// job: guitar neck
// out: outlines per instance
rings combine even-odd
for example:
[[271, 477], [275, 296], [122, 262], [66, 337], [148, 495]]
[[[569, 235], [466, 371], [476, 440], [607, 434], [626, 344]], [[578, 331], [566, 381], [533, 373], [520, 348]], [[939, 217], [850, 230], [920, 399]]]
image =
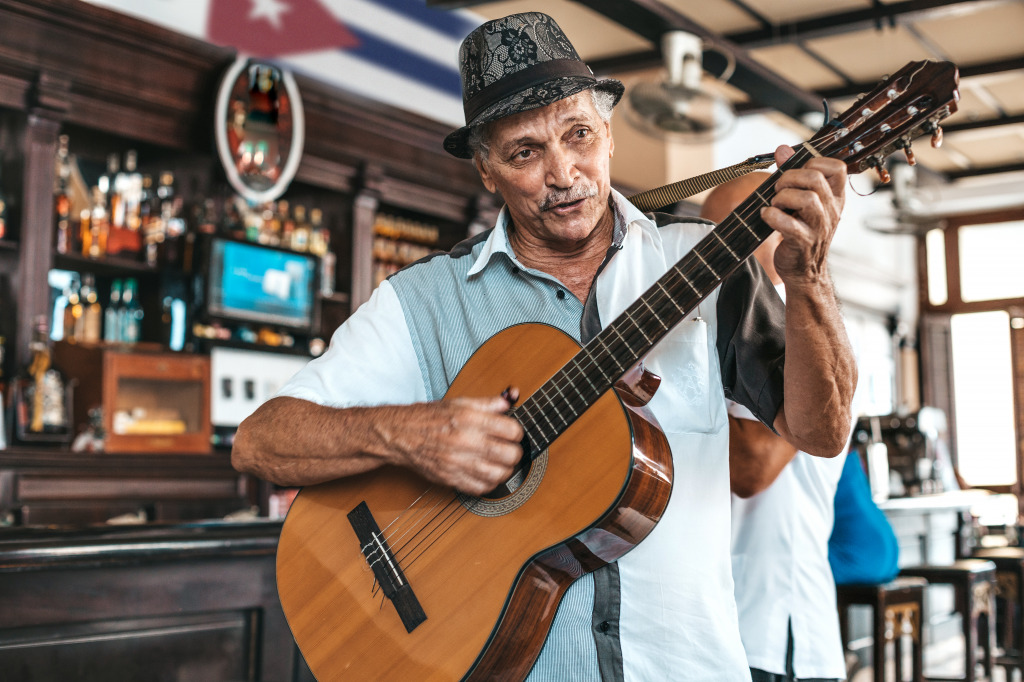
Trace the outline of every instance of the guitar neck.
[[722, 282], [741, 265], [773, 231], [760, 219], [760, 208], [770, 205], [775, 193], [774, 185], [783, 171], [804, 165], [814, 154], [805, 146], [800, 146], [794, 155], [775, 172], [728, 217], [706, 236], [632, 304], [588, 343], [549, 380], [519, 406], [513, 409], [513, 414], [523, 425], [526, 432], [525, 442], [532, 457], [536, 457], [640, 360]]

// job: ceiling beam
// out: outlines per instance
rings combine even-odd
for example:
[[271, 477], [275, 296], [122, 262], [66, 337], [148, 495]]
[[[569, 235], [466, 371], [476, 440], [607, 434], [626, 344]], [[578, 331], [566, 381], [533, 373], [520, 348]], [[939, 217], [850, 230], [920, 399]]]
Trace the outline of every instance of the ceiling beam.
[[[696, 23], [674, 9], [657, 0], [575, 0], [580, 4], [605, 16], [658, 46], [663, 34], [669, 31], [679, 30], [694, 34], [703, 39], [709, 48], [703, 54], [704, 66], [710, 73], [721, 73], [726, 70], [727, 60], [722, 54], [731, 54], [735, 60], [735, 69], [729, 81], [731, 85], [746, 93], [755, 103], [770, 107], [798, 120], [806, 113], [820, 111], [819, 98], [794, 84], [755, 60], [741, 47]], [[600, 60], [597, 65], [604, 71], [608, 65], [608, 60]], [[662, 63], [659, 55], [656, 64]]]
[[983, 175], [1024, 171], [1024, 163], [1016, 163], [985, 167], [978, 167], [945, 172], [945, 175], [952, 180], [968, 177]]
[[1024, 115], [1017, 115], [1013, 116], [1005, 116], [954, 124], [942, 125], [945, 134], [949, 134], [958, 132], [1016, 124], [1024, 124]]
[[806, 41], [812, 39], [866, 30], [879, 30], [883, 27], [937, 18], [948, 15], [970, 13], [1015, 1], [1017, 0], [904, 0], [885, 4], [873, 3], [870, 8], [787, 22], [743, 32], [728, 34], [728, 39], [748, 49], [780, 44]]

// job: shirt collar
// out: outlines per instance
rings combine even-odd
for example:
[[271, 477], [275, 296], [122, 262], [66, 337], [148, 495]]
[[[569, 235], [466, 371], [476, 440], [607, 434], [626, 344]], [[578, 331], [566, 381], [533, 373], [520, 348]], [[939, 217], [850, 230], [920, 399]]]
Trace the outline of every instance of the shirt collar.
[[[508, 238], [508, 226], [510, 222], [510, 217], [507, 205], [502, 208], [499, 214], [494, 227], [483, 246], [473, 265], [467, 273], [467, 277], [472, 276], [483, 270], [496, 254], [503, 254], [517, 266], [523, 267], [516, 258]], [[613, 231], [613, 246], [621, 248], [622, 242], [625, 238], [628, 226], [636, 221], [652, 222], [641, 211], [632, 204], [620, 193], [613, 189], [611, 192], [612, 206], [614, 210], [615, 225]]]

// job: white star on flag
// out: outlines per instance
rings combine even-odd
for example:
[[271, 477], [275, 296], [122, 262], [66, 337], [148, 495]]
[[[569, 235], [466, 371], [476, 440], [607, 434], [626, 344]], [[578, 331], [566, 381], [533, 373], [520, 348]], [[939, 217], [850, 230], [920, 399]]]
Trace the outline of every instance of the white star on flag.
[[282, 27], [280, 15], [284, 12], [288, 12], [291, 8], [286, 4], [277, 0], [251, 0], [252, 4], [252, 8], [249, 15], [249, 20], [265, 19], [272, 25], [275, 30], [281, 30]]

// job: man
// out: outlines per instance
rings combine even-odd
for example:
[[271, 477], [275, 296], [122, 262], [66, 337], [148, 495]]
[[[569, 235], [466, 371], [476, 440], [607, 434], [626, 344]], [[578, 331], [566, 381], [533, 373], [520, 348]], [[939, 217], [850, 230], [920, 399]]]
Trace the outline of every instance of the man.
[[[616, 80], [596, 80], [554, 21], [542, 13], [524, 13], [485, 23], [463, 41], [460, 58], [467, 125], [446, 137], [445, 150], [474, 162], [487, 189], [500, 192], [506, 203], [493, 229], [392, 275], [334, 335], [330, 348], [240, 426], [232, 455], [236, 467], [282, 484], [308, 485], [394, 463], [469, 494], [485, 494], [510, 476], [521, 454], [522, 426], [506, 414], [511, 402], [501, 395], [438, 401], [472, 352], [495, 333], [517, 322], [545, 322], [582, 341], [591, 338], [679, 259], [710, 229], [704, 222], [676, 223], [660, 228], [610, 188], [611, 110], [624, 89]], [[785, 236], [778, 258], [780, 273], [791, 287], [791, 305], [784, 311], [764, 277], [742, 266], [646, 357], [645, 364], [664, 379], [650, 404], [672, 448], [676, 476], [667, 509], [650, 535], [622, 559], [576, 581], [565, 593], [530, 680], [585, 680], [748, 679], [737, 626], [729, 561], [729, 502], [725, 392], [751, 408], [801, 449], [832, 457], [842, 448], [856, 373], [831, 291], [822, 279], [826, 250], [841, 209], [846, 170], [840, 162], [819, 158], [779, 179], [778, 193], [762, 217]], [[784, 365], [782, 317], [801, 332], [785, 341], [802, 362]]]
[[[732, 402], [729, 407], [729, 456], [731, 488], [734, 494], [732, 509], [732, 563], [741, 634], [753, 682], [788, 682], [798, 680], [838, 680], [847, 677], [836, 608], [836, 590], [829, 562], [828, 545], [833, 526], [833, 501], [845, 458], [826, 459], [799, 451], [763, 425], [745, 408]], [[770, 176], [757, 171], [715, 187], [702, 205], [701, 216], [720, 223]], [[775, 232], [753, 254], [784, 298], [783, 281], [775, 267], [775, 255], [783, 236]]]

